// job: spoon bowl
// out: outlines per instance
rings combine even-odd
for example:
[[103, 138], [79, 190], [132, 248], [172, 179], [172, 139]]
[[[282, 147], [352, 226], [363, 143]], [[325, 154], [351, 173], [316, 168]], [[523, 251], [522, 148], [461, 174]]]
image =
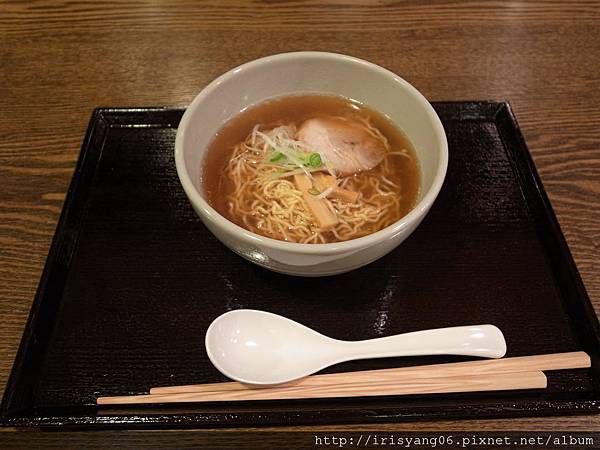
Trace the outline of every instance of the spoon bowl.
[[219, 371], [231, 379], [249, 384], [266, 385], [283, 383], [307, 376], [334, 364], [356, 359], [444, 354], [475, 356], [497, 358], [504, 356], [506, 349], [504, 337], [498, 328], [492, 325], [465, 326], [422, 331], [362, 341], [343, 341], [330, 338], [292, 320], [272, 313], [257, 310], [241, 309], [228, 312], [216, 318], [208, 328], [205, 341], [206, 350], [210, 360]]

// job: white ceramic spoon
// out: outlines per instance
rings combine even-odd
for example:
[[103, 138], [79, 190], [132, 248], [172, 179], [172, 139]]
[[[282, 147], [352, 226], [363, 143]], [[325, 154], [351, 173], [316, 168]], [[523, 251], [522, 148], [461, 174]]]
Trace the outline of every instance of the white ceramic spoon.
[[373, 358], [428, 355], [461, 355], [494, 358], [503, 357], [507, 349], [503, 333], [493, 325], [462, 326], [421, 331], [361, 341], [343, 341], [330, 338], [296, 322], [278, 315], [258, 310], [240, 309], [227, 312], [214, 320], [207, 330], [205, 343], [208, 356], [216, 368], [229, 378], [245, 383], [262, 385], [283, 383], [307, 376], [331, 365], [350, 360]]

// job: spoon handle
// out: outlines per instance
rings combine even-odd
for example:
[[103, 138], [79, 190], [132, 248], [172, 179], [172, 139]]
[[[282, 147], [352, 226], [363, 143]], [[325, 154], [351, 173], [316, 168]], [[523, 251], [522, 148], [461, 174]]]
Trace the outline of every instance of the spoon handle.
[[506, 343], [502, 333], [495, 325], [475, 325], [435, 329], [401, 334], [393, 336], [360, 341], [340, 341], [340, 354], [344, 360], [370, 358], [435, 355], [458, 355], [494, 358], [500, 358], [506, 354]]

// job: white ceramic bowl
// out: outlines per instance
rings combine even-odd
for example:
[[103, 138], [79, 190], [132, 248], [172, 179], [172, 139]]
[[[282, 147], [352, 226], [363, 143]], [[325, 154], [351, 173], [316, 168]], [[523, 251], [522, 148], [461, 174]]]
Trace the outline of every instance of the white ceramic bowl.
[[[427, 100], [410, 84], [392, 72], [369, 62], [345, 55], [320, 52], [297, 52], [273, 55], [246, 63], [218, 77], [199, 93], [184, 113], [178, 128], [175, 145], [175, 155], [177, 172], [184, 190], [197, 214], [212, 233], [229, 248], [246, 259], [273, 271], [300, 276], [322, 276], [346, 272], [368, 264], [391, 251], [409, 236], [427, 214], [442, 186], [447, 169], [448, 153], [446, 136], [440, 120]], [[413, 144], [421, 166], [420, 198], [414, 209], [399, 221], [373, 234], [345, 242], [326, 244], [305, 244], [289, 243], [260, 236], [236, 225], [219, 214], [205, 199], [203, 193], [201, 168], [208, 145], [217, 131], [231, 118], [245, 108], [270, 98], [297, 93], [317, 93], [342, 95], [365, 104], [388, 116], [408, 137]]]

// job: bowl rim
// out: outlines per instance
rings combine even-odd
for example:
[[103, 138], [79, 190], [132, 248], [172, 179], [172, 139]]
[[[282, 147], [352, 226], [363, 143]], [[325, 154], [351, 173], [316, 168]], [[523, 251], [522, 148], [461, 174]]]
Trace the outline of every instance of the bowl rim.
[[[175, 158], [177, 174], [188, 198], [195, 207], [203, 212], [202, 217], [210, 221], [216, 226], [227, 229], [231, 233], [248, 243], [272, 249], [304, 254], [316, 254], [325, 255], [357, 250], [390, 238], [422, 219], [434, 202], [444, 182], [448, 164], [448, 148], [446, 135], [440, 119], [430, 103], [417, 89], [401, 77], [387, 69], [365, 60], [351, 56], [337, 53], [313, 51], [302, 51], [275, 54], [253, 60], [233, 68], [214, 79], [200, 91], [186, 109], [178, 126], [175, 142]], [[336, 59], [359, 65], [378, 72], [399, 85], [422, 104], [433, 125], [440, 153], [440, 161], [430, 187], [410, 212], [397, 221], [374, 233], [346, 241], [331, 243], [296, 243], [278, 240], [254, 233], [234, 223], [220, 214], [203, 198], [194, 185], [188, 172], [185, 162], [183, 145], [185, 133], [190, 124], [193, 111], [197, 109], [204, 99], [227, 80], [244, 71], [273, 63], [277, 61], [295, 60], [303, 58], [329, 60]]]

